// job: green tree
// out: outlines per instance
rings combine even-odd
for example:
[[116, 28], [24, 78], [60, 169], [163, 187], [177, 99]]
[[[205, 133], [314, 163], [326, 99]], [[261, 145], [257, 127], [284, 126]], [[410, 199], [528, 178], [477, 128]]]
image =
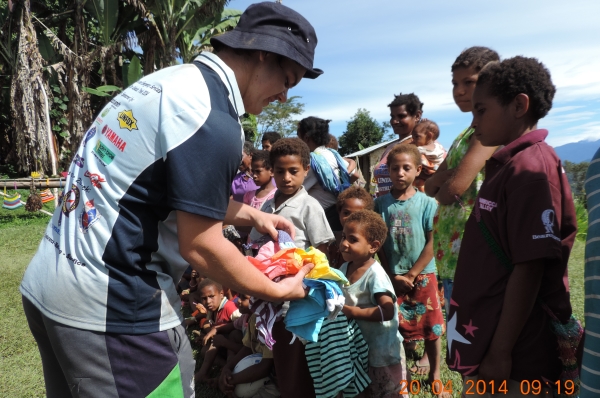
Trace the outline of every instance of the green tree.
[[245, 113], [241, 118], [242, 127], [245, 135], [245, 140], [252, 142], [256, 144], [259, 137], [258, 133], [257, 120], [256, 116], [251, 114]]
[[564, 161], [563, 165], [569, 181], [574, 198], [582, 204], [587, 208], [587, 203], [585, 191], [584, 189], [586, 173], [589, 166], [589, 162], [574, 163], [569, 161]]
[[361, 149], [361, 147], [365, 148], [380, 143], [386, 130], [384, 126], [378, 123], [375, 119], [371, 117], [369, 112], [365, 109], [359, 109], [352, 119], [348, 122], [346, 131], [339, 137], [340, 154], [345, 155], [352, 153]]
[[277, 101], [264, 107], [262, 112], [257, 117], [257, 122], [260, 128], [260, 135], [268, 131], [274, 131], [279, 132], [282, 136], [286, 137], [296, 132], [298, 120], [294, 120], [294, 116], [302, 114], [304, 110], [304, 103], [298, 102], [296, 101], [302, 97], [298, 96], [291, 96], [287, 101], [282, 103]]

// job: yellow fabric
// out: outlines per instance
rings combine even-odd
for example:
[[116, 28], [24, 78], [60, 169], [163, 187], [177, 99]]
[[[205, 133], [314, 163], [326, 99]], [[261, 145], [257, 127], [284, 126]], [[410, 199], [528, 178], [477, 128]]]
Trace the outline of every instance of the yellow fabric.
[[313, 247], [310, 247], [306, 250], [299, 248], [293, 248], [281, 250], [271, 258], [272, 264], [280, 260], [284, 261], [289, 274], [296, 274], [300, 268], [306, 264], [311, 263], [315, 265], [313, 269], [306, 275], [306, 278], [315, 279], [322, 279], [331, 280], [348, 284], [347, 280], [346, 280], [332, 270], [329, 266], [328, 260], [325, 254], [319, 250]]

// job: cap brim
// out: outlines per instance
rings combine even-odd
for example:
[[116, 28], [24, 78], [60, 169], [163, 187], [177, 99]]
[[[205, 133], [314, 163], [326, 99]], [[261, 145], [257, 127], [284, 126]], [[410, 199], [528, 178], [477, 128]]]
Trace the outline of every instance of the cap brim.
[[254, 33], [244, 32], [238, 29], [234, 29], [223, 34], [210, 38], [211, 45], [215, 46], [216, 42], [235, 49], [258, 50], [266, 51], [278, 54], [288, 58], [298, 63], [306, 69], [304, 78], [314, 79], [323, 74], [323, 70], [317, 68], [313, 68], [311, 62], [293, 46], [289, 43], [276, 37], [258, 33]]

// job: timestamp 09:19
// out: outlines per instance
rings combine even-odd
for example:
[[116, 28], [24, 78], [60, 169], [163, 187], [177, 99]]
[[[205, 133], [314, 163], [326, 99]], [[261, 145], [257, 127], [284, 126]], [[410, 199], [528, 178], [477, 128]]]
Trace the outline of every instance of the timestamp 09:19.
[[[548, 382], [544, 383], [538, 380], [528, 381], [530, 380], [524, 380], [520, 382], [520, 393], [524, 395], [532, 394], [535, 395], [539, 395], [543, 393], [545, 387], [547, 393], [551, 393], [553, 389], [559, 395], [563, 394], [570, 395], [574, 393], [575, 389], [575, 383], [571, 380], [561, 381], [557, 381], [553, 383]], [[497, 387], [494, 381], [487, 382], [483, 380], [467, 380], [465, 383], [465, 388], [464, 395], [502, 394], [506, 395], [508, 393], [507, 382], [506, 380], [502, 381]]]

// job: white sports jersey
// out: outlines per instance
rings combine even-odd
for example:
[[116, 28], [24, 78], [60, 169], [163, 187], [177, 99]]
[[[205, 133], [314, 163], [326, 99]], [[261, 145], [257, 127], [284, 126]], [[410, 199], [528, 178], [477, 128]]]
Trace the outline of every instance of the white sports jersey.
[[239, 118], [245, 110], [233, 71], [214, 54], [202, 53], [194, 63], [169, 67], [145, 77], [114, 98], [102, 111], [85, 135], [70, 168], [61, 204], [56, 210], [34, 257], [26, 271], [20, 290], [46, 316], [60, 323], [82, 329], [123, 334], [145, 334], [169, 329], [181, 324], [180, 303], [175, 286], [188, 265], [179, 253], [175, 209], [220, 220], [225, 217], [232, 182], [241, 160], [243, 136]]

